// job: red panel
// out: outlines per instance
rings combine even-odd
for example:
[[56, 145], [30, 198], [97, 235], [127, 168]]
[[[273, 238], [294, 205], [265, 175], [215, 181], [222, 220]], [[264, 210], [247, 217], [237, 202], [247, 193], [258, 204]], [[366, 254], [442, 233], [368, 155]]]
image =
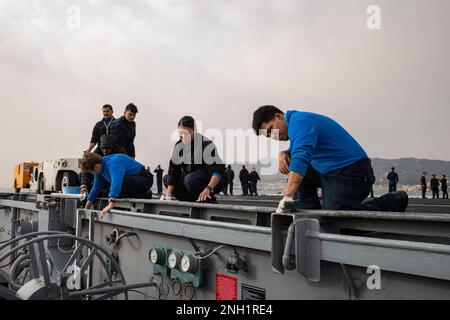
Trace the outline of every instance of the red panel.
[[216, 300], [237, 300], [237, 278], [231, 277], [224, 275], [220, 274], [216, 274]]

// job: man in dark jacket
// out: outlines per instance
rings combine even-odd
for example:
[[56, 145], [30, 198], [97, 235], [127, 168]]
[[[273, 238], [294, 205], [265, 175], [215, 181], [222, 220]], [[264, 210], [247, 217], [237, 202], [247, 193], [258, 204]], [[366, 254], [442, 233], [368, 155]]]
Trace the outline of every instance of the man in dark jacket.
[[178, 127], [180, 140], [175, 144], [169, 164], [168, 175], [165, 176], [163, 180], [166, 187], [166, 195], [162, 196], [160, 200], [176, 200], [193, 202], [218, 203], [214, 195], [222, 192], [227, 180], [225, 166], [217, 153], [216, 148], [213, 142], [200, 134], [196, 132], [195, 120], [189, 116], [184, 116], [178, 123]]
[[[97, 144], [97, 147], [94, 152], [101, 156], [107, 155], [113, 153], [118, 153], [114, 146], [114, 142], [111, 142], [110, 128], [115, 119], [113, 115], [113, 109], [111, 105], [106, 104], [102, 107], [103, 119], [96, 123], [92, 131], [91, 139], [89, 147], [83, 153], [90, 153], [94, 148]], [[91, 188], [94, 180], [94, 176], [88, 172], [80, 172], [79, 177], [81, 188], [82, 188], [81, 193], [84, 194], [88, 192]], [[107, 153], [104, 153], [106, 145], [108, 148]]]
[[260, 177], [256, 171], [256, 168], [252, 168], [252, 172], [249, 174], [250, 190], [250, 195], [253, 195], [258, 196], [257, 189], [257, 184], [260, 179], [261, 181]]
[[229, 188], [229, 193], [232, 197], [233, 193], [233, 183], [235, 176], [235, 174], [231, 167], [231, 165], [228, 165], [226, 173], [227, 173]]
[[241, 184], [243, 195], [243, 196], [247, 196], [248, 195], [249, 187], [249, 173], [245, 166], [244, 164], [239, 174], [239, 177]]
[[157, 181], [157, 192], [160, 196], [162, 193], [163, 175], [164, 170], [162, 169], [160, 165], [158, 165], [156, 169], [155, 168], [154, 173], [156, 173]]
[[110, 133], [110, 129], [111, 125], [115, 119], [113, 115], [113, 109], [111, 105], [107, 104], [102, 107], [103, 119], [96, 123], [94, 127], [92, 132], [90, 144], [86, 151], [84, 151], [88, 153], [92, 151], [97, 144], [98, 146], [94, 152], [100, 155], [102, 155], [100, 148], [100, 140], [103, 135]]
[[132, 103], [131, 103], [126, 106], [124, 113], [124, 116], [120, 117], [111, 124], [110, 132], [114, 135], [116, 140], [116, 144], [120, 150], [121, 153], [124, 153], [133, 158], [136, 156], [135, 151], [134, 141], [136, 134], [136, 124], [134, 120], [138, 111], [137, 107]]
[[397, 190], [397, 184], [399, 180], [398, 174], [395, 172], [395, 168], [393, 167], [392, 166], [391, 171], [388, 175], [387, 178], [389, 181], [389, 192], [396, 192]]
[[440, 181], [441, 183], [441, 189], [443, 193], [443, 199], [448, 199], [448, 193], [447, 184], [447, 180], [446, 175], [443, 175]]
[[427, 183], [426, 177], [427, 173], [425, 172], [422, 173], [421, 181], [422, 195], [422, 199], [426, 199]]
[[435, 174], [433, 174], [432, 177], [432, 179], [430, 179], [430, 188], [432, 192], [432, 196], [433, 200], [435, 198], [439, 199], [439, 180], [437, 179]]

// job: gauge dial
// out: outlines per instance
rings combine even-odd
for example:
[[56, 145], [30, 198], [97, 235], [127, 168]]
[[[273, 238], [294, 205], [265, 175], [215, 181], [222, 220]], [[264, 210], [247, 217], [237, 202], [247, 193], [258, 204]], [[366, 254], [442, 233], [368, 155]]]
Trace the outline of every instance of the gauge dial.
[[151, 249], [149, 253], [149, 258], [152, 263], [155, 264], [163, 265], [165, 261], [166, 257], [166, 254], [164, 249], [160, 247], [156, 247], [152, 249]]
[[176, 268], [179, 266], [181, 257], [181, 253], [177, 252], [171, 252], [168, 257], [168, 264], [169, 268], [174, 269], [172, 268]]
[[180, 267], [181, 271], [189, 273], [194, 273], [197, 269], [197, 261], [193, 256], [189, 255], [183, 255], [183, 256], [181, 259], [181, 263]]

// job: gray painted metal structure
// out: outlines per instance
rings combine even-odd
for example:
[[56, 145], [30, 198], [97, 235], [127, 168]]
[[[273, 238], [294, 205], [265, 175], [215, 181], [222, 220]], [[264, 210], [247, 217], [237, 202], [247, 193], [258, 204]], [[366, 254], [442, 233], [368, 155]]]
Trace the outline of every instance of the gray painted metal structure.
[[[249, 296], [271, 299], [387, 299], [427, 298], [450, 299], [450, 214], [310, 211], [304, 211], [290, 215], [275, 215], [271, 207], [198, 204], [177, 202], [169, 203], [152, 200], [122, 199], [111, 213], [101, 220], [97, 219], [99, 211], [105, 204], [105, 200], [100, 200], [94, 210], [79, 209], [79, 199], [70, 196], [58, 195], [46, 196], [38, 199], [32, 194], [19, 201], [9, 194], [0, 195], [0, 232], [0, 242], [8, 239], [10, 235], [12, 208], [16, 208], [18, 220], [39, 221], [39, 231], [50, 230], [64, 231], [89, 239], [118, 256], [119, 264], [127, 283], [138, 284], [155, 283], [155, 285], [141, 288], [141, 293], [129, 292], [131, 299], [216, 299], [216, 274], [222, 274], [235, 278], [237, 285], [236, 292], [238, 299]], [[154, 266], [149, 260], [149, 250], [156, 246], [207, 252], [220, 245], [225, 245], [204, 261], [202, 286], [194, 290], [188, 283], [182, 284], [166, 275], [154, 275]], [[381, 289], [369, 289], [366, 283], [372, 276], [366, 268], [374, 265], [380, 267]], [[236, 275], [227, 265], [235, 249], [247, 266], [247, 272], [240, 270]], [[104, 272], [95, 261], [86, 273], [90, 283], [99, 283], [105, 278]], [[47, 248], [53, 256], [63, 255], [60, 249], [49, 243]], [[118, 243], [111, 243], [111, 236], [116, 233], [126, 235]], [[71, 250], [71, 243], [60, 244], [64, 250]]]

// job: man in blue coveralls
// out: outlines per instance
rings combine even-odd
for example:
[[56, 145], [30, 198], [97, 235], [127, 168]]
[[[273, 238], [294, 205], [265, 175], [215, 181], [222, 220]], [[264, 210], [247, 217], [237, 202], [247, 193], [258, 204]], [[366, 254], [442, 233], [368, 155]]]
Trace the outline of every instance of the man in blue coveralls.
[[[341, 126], [335, 121], [328, 117], [318, 114], [300, 111], [287, 111], [286, 114], [274, 106], [262, 106], [254, 112], [252, 127], [257, 135], [262, 134], [269, 138], [284, 141], [290, 141], [290, 149], [279, 153], [279, 168], [281, 173], [289, 175], [288, 182], [283, 197], [278, 206], [277, 213], [284, 213], [294, 209], [294, 196], [298, 190], [299, 198], [298, 208], [311, 209], [351, 210], [390, 211], [404, 212], [408, 204], [408, 195], [402, 191], [384, 195], [376, 199], [362, 203], [367, 197], [375, 180], [371, 162], [366, 153], [354, 138]], [[319, 200], [316, 188], [322, 188], [322, 205]]]
[[149, 191], [153, 183], [153, 176], [144, 166], [127, 155], [121, 154], [115, 154], [103, 157], [93, 153], [85, 153], [81, 161], [81, 171], [94, 174], [94, 185], [87, 198], [86, 209], [90, 208], [100, 194], [107, 181], [110, 185], [109, 192], [109, 203], [102, 211], [100, 218], [102, 218], [112, 209], [117, 198], [147, 198], [152, 194]]

